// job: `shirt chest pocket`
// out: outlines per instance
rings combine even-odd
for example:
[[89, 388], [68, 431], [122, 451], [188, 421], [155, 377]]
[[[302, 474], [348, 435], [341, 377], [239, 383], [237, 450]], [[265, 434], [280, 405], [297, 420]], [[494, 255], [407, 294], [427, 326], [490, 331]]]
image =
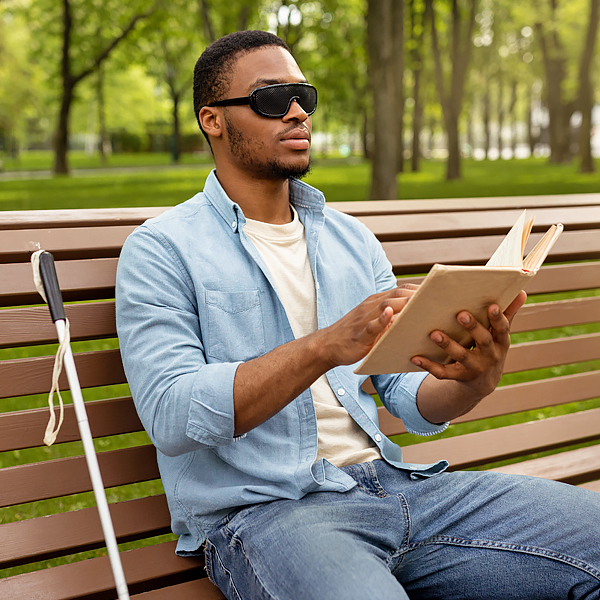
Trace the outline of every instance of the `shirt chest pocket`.
[[264, 327], [260, 299], [260, 294], [258, 290], [247, 290], [228, 292], [213, 290], [206, 290], [207, 330], [204, 334], [205, 351], [207, 356], [217, 360], [226, 362], [245, 361], [263, 355], [266, 351]]

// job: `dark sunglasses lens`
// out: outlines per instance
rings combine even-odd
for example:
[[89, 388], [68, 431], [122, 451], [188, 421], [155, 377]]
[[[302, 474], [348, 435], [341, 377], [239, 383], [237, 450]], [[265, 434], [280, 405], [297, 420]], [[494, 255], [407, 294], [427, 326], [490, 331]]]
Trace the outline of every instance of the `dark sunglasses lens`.
[[296, 99], [301, 107], [308, 115], [312, 114], [316, 110], [317, 98], [316, 90], [313, 86], [305, 85], [290, 84], [288, 85], [275, 85], [257, 89], [254, 93], [254, 103], [257, 110], [261, 115], [272, 117], [283, 117], [288, 111], [292, 100]]

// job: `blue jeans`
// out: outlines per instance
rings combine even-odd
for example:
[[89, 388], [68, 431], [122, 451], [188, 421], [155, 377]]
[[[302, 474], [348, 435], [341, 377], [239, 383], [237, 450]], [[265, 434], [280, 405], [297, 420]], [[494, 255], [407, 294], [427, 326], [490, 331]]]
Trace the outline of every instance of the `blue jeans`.
[[485, 472], [447, 472], [428, 479], [412, 480], [408, 474], [381, 461], [343, 467], [359, 484], [347, 493], [312, 493], [299, 500], [281, 500], [250, 506], [233, 512], [209, 535], [205, 548], [207, 569], [210, 579], [218, 585], [229, 600], [396, 600], [409, 598], [478, 599], [600, 599], [600, 494], [547, 480]]

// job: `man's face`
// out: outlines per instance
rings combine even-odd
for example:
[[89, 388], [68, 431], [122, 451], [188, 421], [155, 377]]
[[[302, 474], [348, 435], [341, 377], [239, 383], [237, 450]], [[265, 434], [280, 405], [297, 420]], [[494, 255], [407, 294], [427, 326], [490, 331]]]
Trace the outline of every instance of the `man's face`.
[[[308, 173], [311, 129], [311, 120], [294, 100], [286, 116], [279, 118], [269, 118], [258, 115], [248, 106], [232, 106], [222, 108], [226, 127], [225, 135], [230, 159], [253, 177], [271, 179], [286, 179], [290, 177], [300, 177]], [[306, 81], [294, 59], [285, 49], [277, 46], [267, 46], [241, 56], [236, 62], [230, 88], [225, 98], [231, 98], [245, 96], [258, 87], [278, 83], [294, 83]]]

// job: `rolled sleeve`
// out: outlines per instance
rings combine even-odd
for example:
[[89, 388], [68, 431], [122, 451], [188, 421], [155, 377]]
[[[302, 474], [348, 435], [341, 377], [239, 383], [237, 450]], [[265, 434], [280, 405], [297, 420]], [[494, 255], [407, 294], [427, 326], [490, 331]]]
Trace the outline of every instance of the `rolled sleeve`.
[[430, 422], [421, 415], [417, 405], [417, 394], [420, 386], [429, 373], [406, 373], [391, 375], [382, 375], [372, 376], [373, 383], [380, 396], [381, 401], [391, 414], [402, 420], [408, 432], [423, 436], [431, 436], [442, 432], [448, 427], [449, 423], [435, 424]]
[[237, 368], [241, 362], [236, 363], [220, 363], [207, 365], [199, 370], [193, 387], [189, 411], [189, 417], [186, 432], [189, 437], [200, 443], [208, 446], [223, 445], [230, 443], [234, 440], [235, 419], [233, 393], [234, 379]]

